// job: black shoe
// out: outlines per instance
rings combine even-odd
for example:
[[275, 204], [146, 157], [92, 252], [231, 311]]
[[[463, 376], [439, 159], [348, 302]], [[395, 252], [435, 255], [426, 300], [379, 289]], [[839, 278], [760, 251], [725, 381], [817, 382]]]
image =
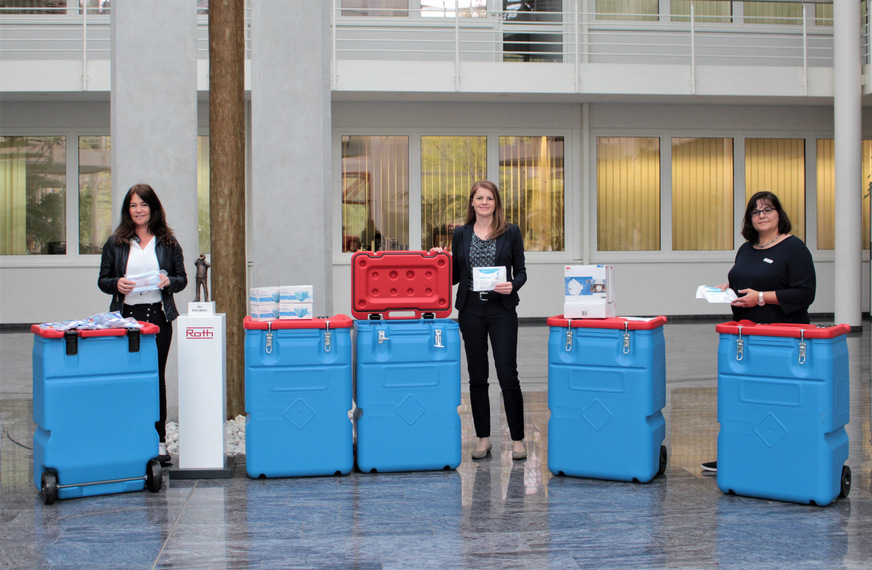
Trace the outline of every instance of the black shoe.
[[713, 472], [717, 472], [717, 461], [714, 461], [710, 462], [705, 462], [701, 464], [701, 467], [703, 471]]

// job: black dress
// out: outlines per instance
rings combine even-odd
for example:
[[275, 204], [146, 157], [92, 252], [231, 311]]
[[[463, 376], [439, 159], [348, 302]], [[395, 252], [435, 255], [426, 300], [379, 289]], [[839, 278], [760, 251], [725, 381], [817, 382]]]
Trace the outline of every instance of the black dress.
[[733, 267], [728, 274], [729, 285], [740, 296], [739, 290], [749, 288], [758, 291], [775, 291], [779, 304], [769, 304], [747, 308], [732, 306], [734, 320], [750, 320], [757, 323], [809, 323], [808, 308], [815, 298], [816, 278], [812, 256], [803, 241], [792, 235], [769, 249], [756, 249], [747, 241], [738, 250]]

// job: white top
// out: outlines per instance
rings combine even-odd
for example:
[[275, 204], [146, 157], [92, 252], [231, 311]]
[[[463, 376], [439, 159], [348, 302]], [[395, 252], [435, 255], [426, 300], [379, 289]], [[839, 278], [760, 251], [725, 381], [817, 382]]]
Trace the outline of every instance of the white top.
[[[157, 258], [155, 246], [157, 239], [156, 237], [152, 237], [143, 249], [138, 240], [132, 240], [125, 275], [137, 275], [144, 273], [160, 270], [159, 263]], [[151, 290], [125, 295], [125, 304], [131, 305], [142, 304], [151, 304], [161, 302], [161, 290]]]

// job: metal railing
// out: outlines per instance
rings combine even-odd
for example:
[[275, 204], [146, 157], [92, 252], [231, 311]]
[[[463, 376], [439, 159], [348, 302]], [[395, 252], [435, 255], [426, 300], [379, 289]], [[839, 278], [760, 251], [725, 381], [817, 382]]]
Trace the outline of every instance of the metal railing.
[[366, 10], [366, 16], [347, 15], [355, 12], [335, 6], [333, 22], [334, 36], [333, 53], [336, 60], [357, 60], [498, 61], [640, 63], [654, 62], [677, 63], [728, 61], [740, 65], [796, 65], [827, 66], [832, 64], [832, 20], [824, 17], [816, 17], [812, 3], [795, 3], [803, 9], [801, 16], [696, 15], [693, 2], [688, 14], [612, 14], [578, 11], [579, 2], [567, 2], [573, 9], [560, 12], [483, 11], [458, 9], [441, 18], [428, 17], [419, 10]]
[[[473, 10], [460, 8], [440, 12], [416, 10], [354, 10], [341, 7], [341, 0], [333, 0], [334, 7], [331, 25], [333, 63], [354, 60], [452, 62], [459, 67], [462, 62], [522, 62], [579, 65], [591, 63], [677, 64], [690, 66], [692, 74], [699, 65], [782, 66], [808, 68], [832, 66], [833, 38], [831, 20], [815, 15], [815, 1], [783, 3], [802, 6], [802, 15], [751, 17], [742, 9], [726, 15], [697, 15], [694, 7], [702, 2], [691, 2], [689, 14], [612, 14], [580, 11], [581, 0], [564, 0], [561, 12], [533, 12]], [[0, 7], [0, 60], [78, 59], [86, 69], [89, 60], [108, 60], [111, 50], [109, 15], [95, 10], [66, 9], [58, 13], [44, 12], [27, 14]], [[208, 16], [199, 14], [197, 36], [199, 59], [208, 58]], [[862, 41], [864, 62], [870, 63], [869, 19], [867, 10], [864, 14]], [[251, 33], [251, 10], [247, 6], [245, 14], [246, 58], [250, 57]], [[730, 5], [750, 4], [750, 0]]]

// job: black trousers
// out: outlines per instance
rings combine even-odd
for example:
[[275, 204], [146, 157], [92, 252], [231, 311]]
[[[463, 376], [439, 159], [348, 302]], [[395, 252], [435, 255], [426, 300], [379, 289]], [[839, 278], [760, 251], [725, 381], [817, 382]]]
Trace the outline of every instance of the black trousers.
[[123, 305], [122, 312], [123, 317], [132, 317], [139, 321], [148, 322], [157, 325], [160, 329], [156, 336], [159, 374], [159, 408], [160, 418], [155, 424], [155, 428], [159, 435], [160, 442], [166, 442], [167, 397], [166, 396], [166, 365], [173, 334], [173, 328], [172, 323], [167, 321], [160, 302], [155, 304]]
[[495, 367], [502, 393], [507, 422], [512, 440], [519, 441], [524, 438], [524, 406], [517, 369], [518, 320], [515, 309], [506, 309], [497, 297], [487, 301], [480, 301], [478, 293], [470, 292], [458, 321], [464, 342], [469, 374], [471, 408], [477, 437], [490, 437], [490, 406], [488, 390], [489, 365], [488, 360], [488, 338], [493, 351]]

